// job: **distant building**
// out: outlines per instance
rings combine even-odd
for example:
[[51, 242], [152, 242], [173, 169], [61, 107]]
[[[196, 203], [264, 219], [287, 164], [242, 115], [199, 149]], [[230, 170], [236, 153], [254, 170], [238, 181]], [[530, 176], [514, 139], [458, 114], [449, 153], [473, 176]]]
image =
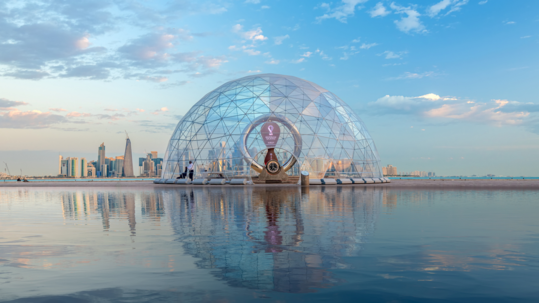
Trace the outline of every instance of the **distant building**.
[[[126, 140], [126, 145], [123, 162], [123, 176], [128, 177], [134, 177], [132, 151], [131, 142], [128, 136]], [[157, 156], [157, 152], [155, 152], [156, 154], [156, 158]]]
[[142, 176], [153, 176], [160, 175], [160, 170], [162, 170], [162, 164], [163, 160], [162, 158], [158, 158], [158, 153], [156, 152], [152, 152], [147, 154], [146, 158], [139, 158], [139, 175]]
[[99, 176], [103, 177], [107, 177], [108, 175], [108, 166], [107, 164], [103, 164], [102, 166], [101, 164], [100, 172], [99, 170], [100, 174]]
[[397, 174], [397, 168], [391, 165], [387, 165], [387, 167], [382, 167], [383, 175], [392, 176], [396, 176]]
[[[97, 167], [97, 171], [101, 171], [102, 165], [105, 165], [106, 163], [105, 147], [104, 142], [99, 146], [98, 150], [98, 154]], [[107, 175], [105, 174], [101, 174], [105, 176]]]
[[111, 177], [115, 177], [116, 175], [116, 159], [112, 157], [108, 157], [105, 162], [106, 162], [107, 168], [107, 172], [106, 176], [105, 174], [102, 176]]
[[81, 177], [85, 177], [89, 176], [87, 174], [87, 163], [88, 165], [86, 158], [81, 158]]
[[143, 162], [142, 169], [142, 174], [140, 175], [150, 177], [155, 176], [155, 165], [153, 161], [152, 162], [152, 157], [151, 153], [148, 153], [146, 158]]
[[81, 172], [79, 168], [78, 158], [74, 157], [70, 157], [64, 158], [61, 156], [59, 156], [59, 176], [71, 177], [75, 178], [81, 176]]
[[69, 158], [69, 164], [70, 164], [68, 168], [68, 177], [72, 177], [76, 178], [76, 177], [80, 176], [78, 161], [78, 158], [74, 157], [73, 158]]
[[428, 177], [428, 173], [423, 171], [414, 171], [410, 173], [411, 176], [418, 177]]
[[124, 156], [117, 156], [115, 159], [115, 164], [114, 169], [113, 167], [115, 173], [114, 174], [115, 176], [120, 177], [124, 176]]
[[69, 162], [69, 158], [64, 159], [61, 155], [60, 157], [60, 171], [59, 175], [67, 177], [69, 173], [68, 172]]
[[95, 179], [96, 175], [96, 170], [93, 164], [91, 163], [95, 163], [95, 161], [91, 161], [93, 162], [88, 163], [87, 170], [87, 175], [85, 176], [90, 177], [94, 177]]

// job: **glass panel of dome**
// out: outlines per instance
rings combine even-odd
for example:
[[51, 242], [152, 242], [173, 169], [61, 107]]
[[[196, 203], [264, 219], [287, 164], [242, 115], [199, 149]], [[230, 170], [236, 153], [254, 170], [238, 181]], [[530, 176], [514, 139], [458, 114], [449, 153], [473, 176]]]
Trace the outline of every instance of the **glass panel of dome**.
[[[381, 176], [379, 159], [373, 143], [360, 120], [339, 98], [315, 84], [295, 77], [267, 74], [265, 75], [254, 75], [226, 83], [219, 88], [207, 94], [186, 114], [186, 118], [180, 121], [171, 139], [166, 155], [163, 179], [176, 175], [174, 163], [179, 164], [196, 157], [198, 175], [212, 171], [220, 172], [228, 178], [238, 175], [257, 177], [257, 173], [250, 170], [252, 153], [265, 155], [266, 147], [260, 136], [260, 124], [252, 130], [243, 150], [240, 144], [251, 124], [261, 119], [276, 119], [283, 130], [278, 147], [283, 149], [278, 157], [281, 162], [299, 143], [298, 162], [294, 169], [289, 169], [288, 174], [298, 174], [300, 167], [308, 167], [315, 177], [324, 176], [329, 166], [335, 176], [358, 169], [356, 164], [353, 168], [351, 162], [369, 160], [369, 168], [374, 175]], [[279, 119], [283, 119], [297, 129], [300, 142], [296, 142], [290, 132]], [[192, 121], [204, 122], [204, 127], [200, 124], [194, 127]], [[370, 151], [354, 151], [360, 146]], [[316, 105], [309, 101], [318, 98]], [[364, 139], [368, 144], [357, 144]]]

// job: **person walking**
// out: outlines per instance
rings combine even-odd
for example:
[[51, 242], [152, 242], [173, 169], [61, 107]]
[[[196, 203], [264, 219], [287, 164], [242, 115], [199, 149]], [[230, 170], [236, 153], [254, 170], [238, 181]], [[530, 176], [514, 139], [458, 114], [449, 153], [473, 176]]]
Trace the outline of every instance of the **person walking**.
[[194, 169], [194, 165], [191, 160], [190, 162], [189, 160], [189, 164], [187, 168], [187, 169], [189, 173], [189, 177], [192, 182], [193, 179]]

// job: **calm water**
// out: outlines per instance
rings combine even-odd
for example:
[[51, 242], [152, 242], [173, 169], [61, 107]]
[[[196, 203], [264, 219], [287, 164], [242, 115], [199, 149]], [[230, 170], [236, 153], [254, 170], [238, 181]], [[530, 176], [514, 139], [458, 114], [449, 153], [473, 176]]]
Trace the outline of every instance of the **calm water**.
[[0, 188], [0, 301], [36, 302], [247, 302], [259, 300], [265, 302], [361, 301], [366, 302], [539, 302], [539, 191], [479, 191], [391, 190], [372, 187], [312, 188], [307, 192], [297, 189], [227, 188], [163, 189], [117, 189], [104, 187], [86, 189]]

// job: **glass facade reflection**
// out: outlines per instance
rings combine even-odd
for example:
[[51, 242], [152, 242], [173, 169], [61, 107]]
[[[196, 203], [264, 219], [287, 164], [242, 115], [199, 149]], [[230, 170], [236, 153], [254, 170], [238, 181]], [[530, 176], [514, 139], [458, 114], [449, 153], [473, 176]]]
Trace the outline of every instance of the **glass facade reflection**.
[[[314, 190], [294, 188], [283, 188], [277, 191], [266, 188], [222, 188], [207, 187], [183, 191], [162, 191], [164, 201], [175, 201], [166, 205], [171, 225], [183, 247], [185, 253], [194, 256], [197, 267], [210, 270], [215, 277], [235, 287], [291, 293], [302, 293], [315, 292], [319, 289], [332, 287], [340, 282], [332, 273], [332, 269], [341, 269], [350, 267], [343, 258], [358, 255], [374, 232], [383, 195], [383, 191], [372, 188], [351, 189], [344, 191], [335, 188]], [[323, 214], [331, 214], [334, 220], [319, 220]]]
[[312, 178], [337, 177], [357, 178], [364, 177], [382, 177], [380, 161], [375, 145], [363, 123], [350, 107], [334, 94], [316, 84], [296, 77], [273, 74], [259, 74], [238, 79], [224, 84], [206, 95], [190, 109], [178, 124], [171, 138], [168, 146], [162, 175], [164, 179], [175, 178], [184, 172], [189, 160], [195, 163], [195, 178], [203, 178], [216, 176], [228, 178], [249, 178], [259, 174], [250, 167], [258, 165], [268, 151], [261, 137], [261, 127], [264, 122], [269, 121], [277, 123], [281, 130], [280, 138], [275, 148], [280, 163], [294, 163], [288, 174], [297, 175], [301, 171], [309, 171]]

